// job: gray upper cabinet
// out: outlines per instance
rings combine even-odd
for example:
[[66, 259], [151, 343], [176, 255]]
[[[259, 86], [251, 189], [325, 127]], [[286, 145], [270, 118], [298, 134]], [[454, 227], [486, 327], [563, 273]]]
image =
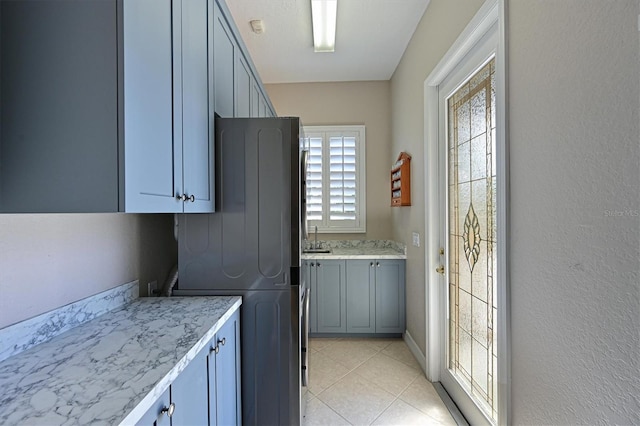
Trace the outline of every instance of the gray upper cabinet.
[[252, 77], [250, 69], [246, 61], [242, 55], [237, 55], [235, 86], [235, 116], [245, 118], [251, 117], [251, 91], [253, 86], [252, 81]]
[[215, 108], [215, 112], [221, 117], [226, 118], [233, 117], [235, 109], [234, 101], [235, 97], [234, 90], [234, 79], [236, 60], [236, 55], [238, 50], [233, 33], [229, 24], [218, 3], [216, 2], [214, 14], [214, 52]]
[[113, 212], [194, 213], [215, 212], [215, 116], [228, 117], [273, 116], [273, 110], [242, 40], [223, 0], [59, 0], [43, 1], [1, 0], [0, 5], [0, 212], [17, 213]]
[[274, 117], [275, 113], [269, 101], [265, 96], [257, 74], [253, 67], [246, 49], [233, 22], [224, 2], [217, 0], [214, 15], [214, 36], [215, 78], [215, 113], [222, 118], [239, 117]]
[[0, 212], [99, 212], [118, 211], [118, 88], [117, 9], [115, 1], [39, 1], [1, 0], [0, 8]]
[[260, 98], [261, 94], [260, 89], [256, 81], [254, 80], [252, 81], [251, 96], [251, 109], [250, 111], [251, 117], [259, 117], [259, 106]]
[[213, 113], [210, 109], [209, 71], [212, 61], [208, 29], [210, 25], [209, 10], [213, 2], [206, 0], [131, 0], [123, 2], [124, 100], [124, 210], [128, 212], [212, 212], [214, 208], [214, 174]]

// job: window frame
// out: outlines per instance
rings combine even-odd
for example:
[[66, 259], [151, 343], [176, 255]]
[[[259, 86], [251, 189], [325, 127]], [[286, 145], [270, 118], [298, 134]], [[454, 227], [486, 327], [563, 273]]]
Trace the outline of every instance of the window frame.
[[[318, 233], [366, 233], [366, 129], [364, 125], [324, 125], [320, 126], [303, 126], [304, 132], [305, 149], [308, 149], [309, 137], [322, 137], [322, 221], [308, 220], [309, 235], [314, 232], [314, 227], [318, 226]], [[355, 164], [356, 170], [356, 204], [355, 221], [347, 226], [338, 226], [341, 220], [330, 220], [329, 193], [325, 188], [329, 188], [329, 162], [325, 160], [328, 156], [330, 137], [340, 136], [341, 137], [350, 136], [355, 132], [356, 146]]]

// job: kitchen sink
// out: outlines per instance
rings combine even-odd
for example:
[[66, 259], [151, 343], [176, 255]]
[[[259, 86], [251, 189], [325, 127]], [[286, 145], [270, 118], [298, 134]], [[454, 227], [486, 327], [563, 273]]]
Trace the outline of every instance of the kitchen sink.
[[326, 254], [331, 253], [331, 249], [325, 248], [311, 248], [307, 249], [303, 249], [303, 253], [308, 254]]

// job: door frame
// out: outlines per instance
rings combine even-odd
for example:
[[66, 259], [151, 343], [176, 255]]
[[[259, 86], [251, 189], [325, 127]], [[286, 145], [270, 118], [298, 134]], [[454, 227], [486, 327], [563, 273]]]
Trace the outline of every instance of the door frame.
[[496, 134], [497, 216], [497, 260], [498, 276], [497, 280], [498, 338], [497, 352], [498, 366], [498, 422], [502, 425], [511, 424], [511, 402], [510, 381], [511, 371], [509, 261], [508, 233], [509, 225], [509, 156], [507, 140], [508, 130], [508, 116], [506, 108], [507, 90], [506, 0], [487, 0], [424, 82], [424, 106], [425, 110], [424, 131], [425, 147], [424, 151], [425, 177], [425, 212], [427, 244], [425, 248], [425, 304], [427, 308], [426, 323], [426, 350], [427, 378], [433, 382], [440, 381], [441, 349], [444, 337], [442, 319], [444, 315], [442, 303], [443, 291], [436, 268], [441, 262], [439, 253], [440, 235], [439, 225], [440, 215], [440, 195], [438, 185], [440, 172], [439, 143], [439, 86], [469, 53], [473, 52], [475, 45], [498, 23], [498, 38], [496, 50]]

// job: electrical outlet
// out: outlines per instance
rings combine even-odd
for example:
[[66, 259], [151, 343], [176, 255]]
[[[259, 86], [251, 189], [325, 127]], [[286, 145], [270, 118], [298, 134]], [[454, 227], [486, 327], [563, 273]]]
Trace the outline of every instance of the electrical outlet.
[[147, 295], [150, 297], [159, 295], [158, 294], [158, 286], [157, 281], [152, 281], [147, 284]]
[[413, 232], [412, 234], [413, 246], [418, 247], [420, 247], [420, 234], [416, 232]]

